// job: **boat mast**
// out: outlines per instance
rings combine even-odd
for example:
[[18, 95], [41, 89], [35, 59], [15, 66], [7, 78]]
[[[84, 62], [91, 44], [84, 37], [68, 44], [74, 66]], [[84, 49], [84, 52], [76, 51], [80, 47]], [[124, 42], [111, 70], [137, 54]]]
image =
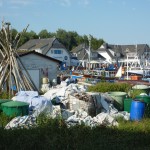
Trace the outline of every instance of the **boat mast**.
[[89, 70], [90, 72], [90, 67], [91, 55], [91, 35], [88, 36], [89, 44]]

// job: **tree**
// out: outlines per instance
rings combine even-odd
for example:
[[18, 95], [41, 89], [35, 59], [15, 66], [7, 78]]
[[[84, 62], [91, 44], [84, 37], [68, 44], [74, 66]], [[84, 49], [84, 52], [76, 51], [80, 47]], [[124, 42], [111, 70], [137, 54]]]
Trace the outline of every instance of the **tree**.
[[92, 36], [91, 41], [91, 48], [92, 46], [93, 50], [97, 50], [104, 42], [104, 40], [103, 39], [99, 39], [95, 38]]
[[68, 42], [69, 44], [68, 40], [69, 42], [68, 37], [68, 36], [66, 31], [62, 29], [58, 29], [56, 32], [56, 36], [59, 40], [60, 42], [64, 44], [64, 45], [69, 51], [68, 47], [69, 49]]
[[16, 29], [11, 29], [11, 32], [12, 40], [14, 40], [18, 32]]
[[[89, 44], [88, 37], [87, 35], [82, 35], [84, 36], [79, 35], [77, 32], [73, 31], [67, 31], [63, 29], [59, 29], [54, 33], [49, 32], [45, 29], [41, 30], [37, 35], [34, 31], [31, 30], [30, 32], [25, 32], [22, 36], [20, 40], [19, 46], [23, 45], [26, 42], [31, 39], [44, 38], [50, 38], [54, 37], [58, 38], [58, 39], [67, 49], [68, 50], [70, 51], [77, 46], [83, 43], [85, 43], [87, 45]], [[92, 36], [91, 37], [91, 48], [95, 50], [97, 50], [104, 42], [104, 40], [102, 39], [98, 39]], [[12, 40], [16, 35], [18, 33], [16, 29], [12, 29]]]
[[33, 31], [31, 30], [29, 33], [30, 40], [31, 39], [38, 39], [38, 35]]
[[49, 32], [45, 29], [43, 30], [41, 30], [38, 35], [40, 39], [41, 38], [50, 38], [50, 36]]

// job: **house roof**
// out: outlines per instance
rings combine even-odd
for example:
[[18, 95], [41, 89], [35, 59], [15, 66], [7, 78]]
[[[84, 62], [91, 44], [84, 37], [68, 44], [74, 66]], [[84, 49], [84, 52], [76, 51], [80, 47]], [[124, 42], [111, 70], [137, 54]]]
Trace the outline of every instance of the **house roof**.
[[72, 53], [76, 53], [84, 49], [87, 49], [89, 47], [84, 43], [83, 43], [79, 45], [72, 50], [71, 51]]
[[[88, 52], [89, 46], [85, 43], [83, 43], [79, 45], [72, 50], [71, 53], [76, 53], [77, 55], [77, 57], [79, 60], [83, 60], [88, 59]], [[90, 50], [92, 54], [97, 53], [99, 52], [93, 50], [92, 48], [91, 50]], [[97, 58], [93, 58], [91, 59], [95, 59]], [[100, 55], [99, 58], [101, 57]]]
[[109, 50], [110, 49], [104, 48], [99, 48], [97, 51], [99, 54], [100, 55], [103, 57], [99, 52], [106, 52], [112, 59], [114, 57]]
[[138, 55], [142, 55], [145, 49], [145, 48], [149, 49], [149, 46], [146, 44], [129, 45], [116, 45], [104, 43], [103, 46], [103, 48], [100, 47], [98, 50], [99, 51], [104, 52], [104, 51], [108, 53], [111, 58], [115, 58], [114, 57], [110, 52], [110, 50], [114, 51], [116, 53], [118, 52], [119, 53], [123, 56], [126, 56], [127, 52], [130, 53], [136, 53], [137, 51]]
[[[48, 38], [44, 39], [32, 39], [28, 41], [20, 47], [19, 46], [18, 50], [27, 50], [29, 51], [37, 49], [42, 49], [42, 54], [46, 54], [50, 48], [59, 48], [57, 47], [61, 48], [65, 48], [66, 49], [64, 45], [58, 41], [58, 39], [54, 38]], [[56, 39], [58, 42], [54, 44], [54, 42]]]
[[22, 57], [30, 54], [34, 54], [47, 59], [60, 63], [62, 63], [62, 61], [58, 60], [43, 54], [37, 52], [33, 50], [34, 51], [22, 52], [23, 53], [20, 52], [18, 53], [20, 57]]
[[136, 45], [124, 45], [120, 46], [122, 47], [122, 52], [125, 54], [127, 51], [132, 53], [136, 53], [136, 52], [140, 55], [142, 55], [146, 47], [148, 50], [149, 48], [147, 44], [138, 44]]
[[48, 44], [53, 42], [54, 40], [54, 38], [48, 38], [46, 39], [31, 39], [18, 48], [20, 50], [32, 50], [37, 48], [41, 48], [46, 45], [48, 45]]

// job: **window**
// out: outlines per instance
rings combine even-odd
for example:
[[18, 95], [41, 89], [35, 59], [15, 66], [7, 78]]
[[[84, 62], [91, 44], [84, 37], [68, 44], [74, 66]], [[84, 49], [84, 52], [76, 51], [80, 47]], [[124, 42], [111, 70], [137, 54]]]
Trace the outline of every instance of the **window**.
[[51, 50], [51, 54], [53, 54], [53, 50]]
[[54, 50], [54, 54], [62, 54], [62, 51], [60, 50]]

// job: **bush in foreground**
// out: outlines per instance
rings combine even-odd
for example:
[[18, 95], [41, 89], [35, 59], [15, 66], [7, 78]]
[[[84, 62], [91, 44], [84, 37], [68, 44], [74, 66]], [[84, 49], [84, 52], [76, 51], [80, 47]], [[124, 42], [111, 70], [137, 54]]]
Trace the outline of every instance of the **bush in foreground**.
[[38, 128], [25, 129], [5, 130], [1, 128], [0, 131], [0, 149], [13, 149], [18, 150], [22, 149], [22, 150], [26, 149], [31, 150], [29, 149], [49, 150], [47, 149], [54, 150], [98, 150], [103, 149], [107, 150], [133, 149], [150, 149], [150, 141], [149, 143], [150, 135], [150, 119], [146, 119], [140, 122], [120, 121], [118, 127], [108, 127], [100, 126], [93, 128], [88, 127], [83, 125], [79, 125], [68, 128], [63, 120], [59, 119], [49, 119], [42, 124], [37, 127]]

